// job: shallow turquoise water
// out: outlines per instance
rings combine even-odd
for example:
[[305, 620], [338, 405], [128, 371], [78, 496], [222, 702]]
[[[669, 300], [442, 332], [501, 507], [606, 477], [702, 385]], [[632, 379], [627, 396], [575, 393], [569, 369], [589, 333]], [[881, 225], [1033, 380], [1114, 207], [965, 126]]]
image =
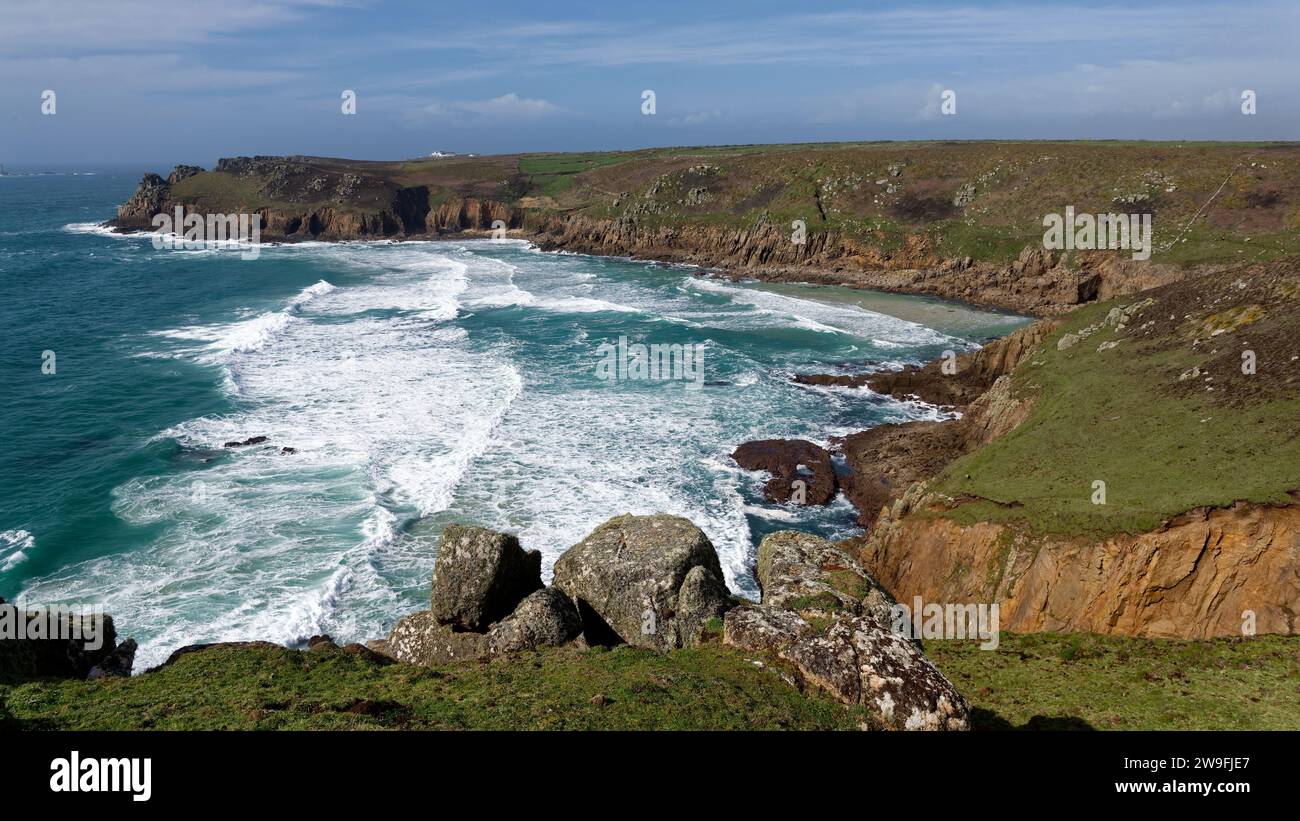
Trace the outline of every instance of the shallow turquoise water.
[[[146, 239], [109, 236], [92, 227], [131, 193], [140, 175], [106, 172], [90, 177], [0, 178], [0, 304], [5, 401], [0, 410], [0, 596], [44, 603], [102, 604], [142, 644], [141, 667], [187, 642], [259, 638], [291, 643], [323, 631], [345, 640], [379, 637], [396, 618], [425, 604], [437, 534], [448, 521], [468, 521], [512, 531], [545, 555], [546, 575], [557, 555], [611, 515], [662, 511], [687, 516], [703, 528], [717, 546], [731, 587], [753, 596], [752, 544], [770, 530], [792, 526], [838, 536], [854, 532], [852, 509], [841, 499], [824, 510], [765, 506], [758, 491], [763, 477], [737, 471], [726, 455], [741, 441], [794, 435], [819, 441], [878, 423], [935, 416], [935, 409], [858, 391], [792, 385], [789, 375], [860, 364], [917, 362], [1006, 332], [1023, 321], [926, 299], [799, 286], [724, 282], [683, 267], [538, 252], [520, 241], [268, 246], [255, 261], [228, 251], [157, 251]], [[704, 344], [704, 387], [693, 391], [680, 381], [605, 381], [597, 378], [598, 346], [624, 336], [634, 342]], [[268, 436], [263, 446], [224, 449], [223, 442]], [[44, 351], [55, 352], [55, 373], [41, 373]]]

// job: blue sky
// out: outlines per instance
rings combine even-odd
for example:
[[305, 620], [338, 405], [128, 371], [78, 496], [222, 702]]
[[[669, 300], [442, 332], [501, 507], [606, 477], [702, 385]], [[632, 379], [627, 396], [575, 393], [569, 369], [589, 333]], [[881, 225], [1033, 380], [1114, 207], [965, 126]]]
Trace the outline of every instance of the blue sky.
[[[300, 153], [365, 158], [412, 157], [438, 150], [482, 153], [633, 148], [645, 146], [869, 139], [998, 138], [1289, 139], [1300, 138], [1300, 2], [1288, 0], [1254, 2], [804, 3], [726, 0], [707, 2], [383, 2], [316, 0], [225, 2], [115, 0], [6, 0], [0, 27], [0, 161], [11, 165], [193, 162], [210, 166], [219, 155]], [[944, 88], [957, 92], [957, 116], [940, 116], [937, 103]], [[1242, 116], [1239, 97], [1244, 88], [1257, 92], [1258, 114]], [[342, 116], [339, 96], [345, 88], [357, 92], [357, 115]], [[57, 92], [57, 114], [41, 115], [41, 92]], [[658, 95], [655, 116], [640, 113], [645, 88]]]

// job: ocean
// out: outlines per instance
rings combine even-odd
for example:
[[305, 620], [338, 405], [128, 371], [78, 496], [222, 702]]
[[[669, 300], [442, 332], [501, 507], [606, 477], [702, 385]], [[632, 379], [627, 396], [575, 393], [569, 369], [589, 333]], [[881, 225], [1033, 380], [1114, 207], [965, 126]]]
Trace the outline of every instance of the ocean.
[[[270, 245], [253, 261], [228, 250], [155, 250], [147, 237], [114, 236], [96, 226], [132, 193], [142, 172], [105, 169], [89, 176], [0, 177], [0, 380], [0, 596], [33, 604], [102, 605], [140, 646], [137, 669], [156, 664], [179, 645], [255, 638], [294, 645], [319, 632], [346, 641], [383, 637], [397, 618], [426, 606], [438, 534], [448, 522], [468, 522], [516, 533], [525, 547], [541, 549], [546, 579], [558, 554], [617, 513], [672, 513], [695, 521], [716, 545], [731, 589], [754, 598], [753, 547], [766, 532], [794, 527], [838, 538], [856, 533], [854, 510], [841, 498], [825, 508], [778, 508], [761, 500], [762, 476], [737, 469], [727, 454], [752, 438], [803, 437], [817, 442], [882, 423], [941, 417], [939, 409], [857, 390], [795, 385], [792, 374], [921, 362], [1007, 333], [1026, 320], [930, 299], [799, 285], [727, 281], [684, 266], [541, 252], [522, 240]], [[600, 379], [601, 344], [703, 345], [703, 382]], [[265, 442], [230, 449], [223, 444], [254, 437]]]

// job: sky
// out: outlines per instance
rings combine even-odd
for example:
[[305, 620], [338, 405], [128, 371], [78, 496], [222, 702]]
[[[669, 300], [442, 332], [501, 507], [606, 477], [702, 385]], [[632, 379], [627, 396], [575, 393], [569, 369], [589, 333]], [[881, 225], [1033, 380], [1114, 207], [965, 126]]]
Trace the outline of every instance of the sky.
[[[386, 2], [362, 0], [228, 0], [218, 3], [189, 0], [6, 0], [0, 10], [0, 161], [13, 167], [191, 163], [210, 167], [218, 157], [251, 154], [306, 154], [367, 159], [410, 158], [441, 151], [484, 153], [624, 149], [657, 146], [889, 139], [1100, 139], [1251, 140], [1300, 138], [1300, 4], [1297, 0], [1137, 2], [771, 2], [760, 0], [620, 2]], [[1256, 114], [1242, 114], [1241, 94], [1255, 92]], [[947, 89], [955, 94], [956, 114], [944, 114], [941, 104]], [[342, 113], [346, 90], [356, 94], [356, 114]], [[655, 94], [655, 113], [642, 113], [647, 89]], [[42, 112], [45, 91], [53, 91], [54, 114]]]

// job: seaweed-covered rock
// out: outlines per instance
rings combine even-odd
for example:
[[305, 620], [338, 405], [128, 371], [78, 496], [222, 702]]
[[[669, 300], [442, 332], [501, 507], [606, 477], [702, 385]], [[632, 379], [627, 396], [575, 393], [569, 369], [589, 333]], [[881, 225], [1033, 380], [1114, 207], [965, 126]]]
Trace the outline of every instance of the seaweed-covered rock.
[[[837, 483], [830, 452], [814, 443], [799, 439], [770, 439], [745, 442], [732, 453], [732, 459], [745, 470], [764, 471], [772, 475], [764, 487], [764, 496], [770, 502], [779, 503], [793, 502], [810, 505], [826, 505], [835, 498]], [[802, 482], [802, 493], [796, 493], [795, 481]]]
[[624, 515], [608, 520], [556, 561], [554, 583], [577, 603], [586, 639], [593, 644], [625, 643], [663, 651], [697, 644], [704, 624], [724, 614], [730, 602], [716, 551], [704, 533], [687, 519], [665, 515], [642, 516]]
[[542, 587], [540, 572], [541, 556], [539, 551], [524, 551], [514, 536], [476, 527], [450, 525], [443, 532], [436, 561], [431, 593], [431, 610], [438, 622], [459, 630], [482, 632], [491, 624], [510, 614], [523, 598]]

